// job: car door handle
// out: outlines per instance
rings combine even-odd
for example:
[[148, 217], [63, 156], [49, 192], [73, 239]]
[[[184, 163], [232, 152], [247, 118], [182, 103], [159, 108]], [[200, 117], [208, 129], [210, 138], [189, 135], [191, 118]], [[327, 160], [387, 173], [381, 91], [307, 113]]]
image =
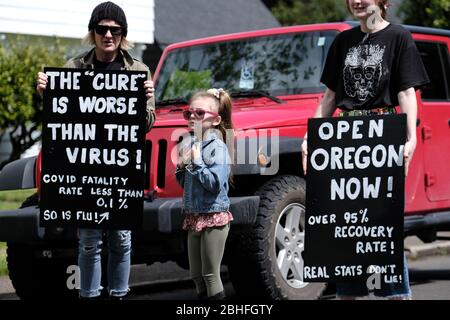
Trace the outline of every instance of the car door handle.
[[[416, 127], [418, 127], [419, 126], [421, 121], [419, 120], [421, 119], [417, 118], [416, 123]], [[449, 121], [450, 123], [450, 120]]]
[[450, 118], [448, 121], [448, 125], [450, 126]]

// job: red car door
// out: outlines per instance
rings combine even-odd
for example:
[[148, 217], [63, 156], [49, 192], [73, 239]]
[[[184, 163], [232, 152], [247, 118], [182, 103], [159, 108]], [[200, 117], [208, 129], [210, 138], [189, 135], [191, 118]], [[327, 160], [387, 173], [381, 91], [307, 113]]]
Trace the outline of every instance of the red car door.
[[420, 52], [431, 81], [431, 83], [422, 89], [422, 95], [423, 105], [419, 113], [420, 125], [417, 133], [422, 145], [423, 163], [423, 181], [426, 197], [431, 203], [429, 208], [444, 207], [449, 207], [450, 200], [450, 186], [450, 73], [449, 59], [450, 39], [447, 37], [424, 35], [415, 35], [416, 44]]

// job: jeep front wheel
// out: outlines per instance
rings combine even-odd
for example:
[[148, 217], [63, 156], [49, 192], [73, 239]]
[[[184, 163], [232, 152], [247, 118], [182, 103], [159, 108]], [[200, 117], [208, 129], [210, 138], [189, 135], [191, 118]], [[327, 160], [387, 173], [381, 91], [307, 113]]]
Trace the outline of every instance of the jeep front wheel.
[[260, 205], [256, 225], [246, 233], [242, 233], [239, 238], [233, 240], [233, 256], [228, 265], [231, 280], [239, 296], [252, 297], [258, 296], [262, 298], [295, 300], [302, 299], [316, 299], [320, 297], [325, 288], [325, 283], [307, 283], [303, 281], [303, 262], [302, 253], [304, 249], [305, 194], [305, 180], [299, 177], [287, 175], [277, 177], [265, 183], [257, 192], [260, 197]]
[[21, 244], [8, 243], [7, 254], [7, 260], [9, 272], [9, 276], [15, 289], [17, 295], [22, 299], [28, 300], [41, 299], [76, 299], [78, 296], [78, 291], [69, 289], [67, 285], [67, 280], [69, 276], [67, 272], [68, 266], [75, 265], [75, 261], [63, 259], [42, 258], [38, 258], [36, 253], [38, 250], [32, 246]]

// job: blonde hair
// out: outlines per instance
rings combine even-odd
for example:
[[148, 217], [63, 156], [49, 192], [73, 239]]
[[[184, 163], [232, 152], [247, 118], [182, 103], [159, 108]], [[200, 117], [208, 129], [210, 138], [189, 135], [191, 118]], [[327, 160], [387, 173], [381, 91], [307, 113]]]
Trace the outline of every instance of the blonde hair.
[[[233, 164], [234, 162], [234, 126], [232, 120], [232, 100], [228, 92], [222, 89], [223, 88], [217, 89], [212, 88], [206, 91], [201, 91], [194, 94], [191, 99], [191, 103], [195, 100], [201, 98], [211, 98], [214, 102], [217, 108], [219, 116], [221, 117], [221, 121], [218, 128], [222, 135], [222, 138], [228, 140], [225, 142], [231, 142], [227, 144], [230, 157]], [[233, 180], [233, 175], [234, 174], [230, 173], [229, 181], [232, 186]]]
[[[93, 30], [91, 30], [83, 37], [81, 41], [83, 45], [90, 46], [92, 45], [95, 46], [95, 31]], [[126, 51], [127, 51], [133, 48], [134, 46], [134, 44], [130, 41], [126, 39], [127, 38], [122, 36], [120, 44], [120, 49]]]
[[227, 129], [233, 129], [234, 127], [232, 121], [232, 101], [230, 96], [225, 90], [221, 89], [208, 89], [210, 90], [198, 92], [191, 97], [191, 102], [199, 98], [211, 98], [215, 103], [219, 114], [221, 118], [221, 121], [217, 128], [221, 131], [223, 137], [226, 137]]

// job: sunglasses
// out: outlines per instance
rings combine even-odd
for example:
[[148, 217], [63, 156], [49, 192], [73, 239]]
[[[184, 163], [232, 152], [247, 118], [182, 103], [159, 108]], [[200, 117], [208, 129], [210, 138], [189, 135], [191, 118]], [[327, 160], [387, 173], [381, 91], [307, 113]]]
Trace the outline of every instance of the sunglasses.
[[219, 114], [214, 112], [208, 111], [201, 109], [188, 109], [183, 111], [183, 116], [185, 120], [190, 120], [192, 113], [194, 116], [195, 120], [203, 120], [205, 117], [206, 113], [208, 113], [214, 116], [215, 117], [219, 116]]
[[120, 36], [122, 33], [122, 27], [118, 26], [97, 25], [96, 25], [94, 28], [95, 32], [100, 35], [105, 35], [110, 29], [111, 34], [114, 36]]

